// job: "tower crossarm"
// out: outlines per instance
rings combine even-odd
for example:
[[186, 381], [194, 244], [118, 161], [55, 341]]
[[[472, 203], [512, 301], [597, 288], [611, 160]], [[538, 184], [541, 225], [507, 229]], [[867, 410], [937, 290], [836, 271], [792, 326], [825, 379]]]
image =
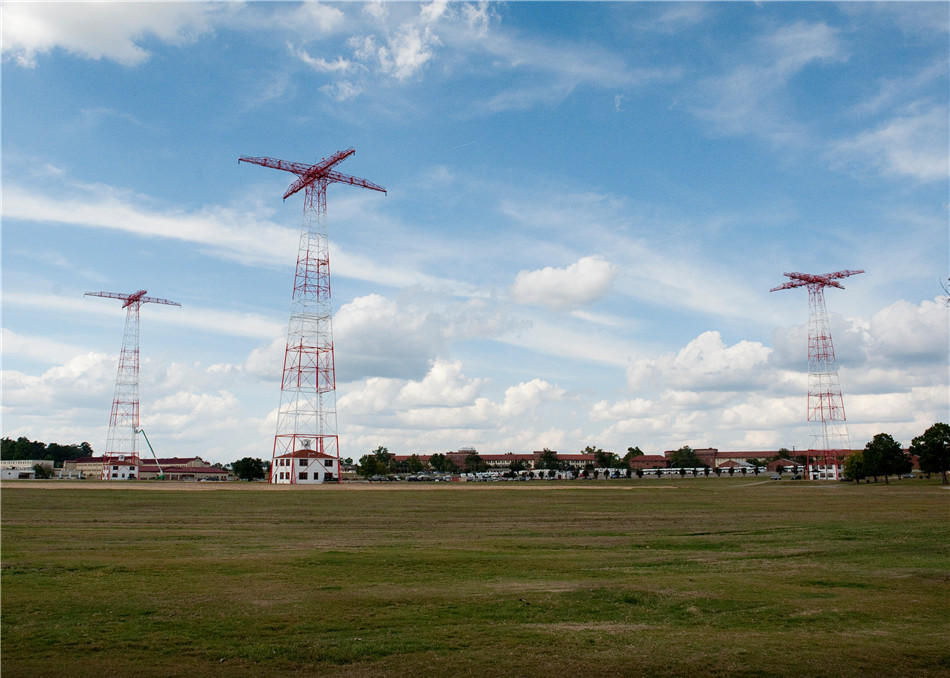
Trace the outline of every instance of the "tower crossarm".
[[841, 289], [845, 288], [836, 280], [858, 274], [864, 273], [864, 270], [843, 270], [825, 274], [810, 274], [794, 272], [783, 274], [791, 280], [781, 285], [770, 289], [770, 293], [779, 290], [790, 289], [805, 286], [823, 287], [830, 286]]
[[180, 303], [160, 298], [146, 296], [146, 290], [141, 290], [130, 294], [107, 292], [87, 292], [83, 296], [91, 296], [116, 299], [120, 299], [124, 302], [122, 307], [125, 308], [136, 302], [141, 303], [154, 303], [181, 307]]
[[312, 166], [310, 165], [288, 161], [267, 157], [255, 157], [241, 156], [238, 161], [270, 168], [291, 172], [300, 176], [306, 173]]
[[351, 148], [338, 152], [316, 164], [310, 165], [282, 160], [268, 157], [241, 157], [238, 161], [291, 172], [298, 175], [298, 179], [292, 183], [283, 196], [285, 200], [297, 192], [310, 186], [319, 181], [324, 181], [328, 183], [342, 183], [375, 190], [386, 193], [384, 188], [364, 179], [343, 174], [332, 169], [336, 165], [355, 153], [355, 149]]
[[343, 183], [369, 189], [378, 191], [383, 193], [387, 193], [385, 188], [372, 182], [361, 178], [343, 174], [335, 171], [331, 171], [326, 174], [328, 181], [336, 183]]

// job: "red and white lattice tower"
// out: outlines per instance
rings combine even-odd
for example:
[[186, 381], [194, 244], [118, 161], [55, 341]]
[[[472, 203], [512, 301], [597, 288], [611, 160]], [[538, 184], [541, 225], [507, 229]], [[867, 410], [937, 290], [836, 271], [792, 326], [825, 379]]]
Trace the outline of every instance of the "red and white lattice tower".
[[807, 420], [812, 423], [816, 440], [814, 447], [826, 474], [831, 473], [837, 480], [841, 458], [850, 452], [850, 442], [847, 430], [845, 410], [837, 372], [835, 355], [824, 297], [824, 287], [844, 288], [837, 280], [865, 272], [861, 270], [845, 270], [826, 274], [784, 273], [791, 280], [769, 291], [807, 287], [809, 299]]
[[[295, 173], [299, 178], [285, 191], [284, 199], [304, 189], [304, 206], [281, 386], [281, 395], [272, 459], [270, 482], [278, 482], [277, 457], [305, 449], [339, 460], [336, 412], [335, 377], [327, 222], [326, 190], [329, 183], [343, 183], [386, 193], [385, 189], [364, 179], [343, 174], [332, 168], [356, 152], [352, 147], [312, 165], [285, 161], [266, 157], [241, 157], [239, 161]], [[291, 468], [283, 482], [295, 482], [296, 475]]]
[[102, 480], [111, 479], [110, 468], [114, 465], [121, 465], [131, 477], [137, 476], [139, 461], [136, 444], [139, 427], [139, 340], [140, 306], [145, 303], [154, 303], [181, 307], [179, 303], [159, 298], [145, 296], [146, 289], [129, 294], [102, 292], [88, 292], [83, 296], [93, 296], [123, 300], [123, 308], [127, 309], [122, 348], [120, 354], [106, 446], [103, 456]]

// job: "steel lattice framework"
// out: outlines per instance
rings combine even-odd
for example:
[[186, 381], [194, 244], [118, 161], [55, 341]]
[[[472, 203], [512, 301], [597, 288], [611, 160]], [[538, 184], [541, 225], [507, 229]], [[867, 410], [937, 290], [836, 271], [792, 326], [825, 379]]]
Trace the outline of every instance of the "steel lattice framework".
[[143, 303], [154, 303], [180, 307], [179, 303], [164, 299], [146, 296], [146, 289], [129, 294], [105, 292], [88, 292], [84, 295], [123, 300], [123, 307], [127, 310], [122, 347], [120, 354], [106, 446], [103, 457], [102, 480], [109, 479], [109, 459], [120, 458], [138, 466], [137, 441], [139, 426], [139, 340], [140, 308]]
[[[311, 449], [339, 459], [336, 413], [334, 356], [326, 199], [327, 186], [331, 183], [343, 183], [386, 193], [385, 189], [364, 179], [343, 174], [332, 168], [356, 152], [351, 147], [311, 165], [264, 157], [241, 157], [239, 161], [294, 173], [299, 177], [285, 192], [284, 199], [304, 189], [304, 205], [281, 386], [281, 396], [273, 451], [270, 482], [277, 482], [276, 457], [302, 449]], [[295, 471], [290, 469], [289, 483], [296, 482]]]
[[843, 398], [839, 382], [834, 349], [824, 297], [824, 287], [845, 288], [837, 280], [862, 273], [864, 270], [844, 270], [826, 274], [784, 273], [791, 280], [769, 291], [807, 287], [809, 301], [807, 418], [815, 429], [816, 451], [826, 469], [832, 469], [837, 479], [839, 458], [850, 449]]

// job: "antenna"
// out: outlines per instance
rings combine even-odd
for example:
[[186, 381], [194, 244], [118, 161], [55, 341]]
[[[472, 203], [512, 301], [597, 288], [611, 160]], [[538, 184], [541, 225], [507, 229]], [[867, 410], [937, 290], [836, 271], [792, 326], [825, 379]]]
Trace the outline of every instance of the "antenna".
[[847, 430], [845, 410], [837, 372], [835, 355], [824, 297], [824, 287], [845, 288], [837, 280], [862, 273], [864, 270], [845, 270], [825, 274], [784, 273], [790, 280], [782, 285], [772, 288], [770, 292], [801, 287], [807, 287], [809, 302], [808, 358], [808, 385], [807, 418], [817, 430], [814, 435], [820, 443], [815, 445], [826, 471], [831, 470], [836, 480], [839, 474], [839, 458], [850, 451], [850, 442]]
[[299, 443], [307, 450], [312, 442], [317, 451], [339, 460], [335, 390], [335, 366], [333, 342], [326, 198], [327, 185], [341, 183], [386, 193], [385, 189], [364, 179], [340, 173], [333, 168], [356, 152], [350, 147], [312, 165], [264, 157], [240, 157], [239, 161], [294, 173], [298, 177], [283, 194], [284, 199], [304, 190], [304, 206], [281, 385], [281, 396], [272, 458], [270, 483], [296, 483], [295, 473], [279, 469], [276, 457], [297, 451]]
[[139, 462], [136, 443], [136, 435], [139, 424], [139, 334], [140, 308], [142, 304], [153, 303], [180, 307], [179, 303], [164, 299], [146, 296], [146, 289], [127, 294], [108, 292], [88, 292], [83, 295], [123, 300], [123, 308], [127, 309], [122, 348], [120, 354], [106, 446], [104, 454], [101, 479], [108, 480], [111, 476], [109, 467], [111, 458], [119, 458], [123, 465], [131, 466], [130, 477], [137, 473]]

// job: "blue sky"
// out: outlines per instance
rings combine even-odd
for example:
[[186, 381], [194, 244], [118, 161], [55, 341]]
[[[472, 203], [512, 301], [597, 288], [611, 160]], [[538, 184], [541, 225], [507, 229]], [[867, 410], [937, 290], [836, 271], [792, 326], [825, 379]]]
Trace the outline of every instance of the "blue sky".
[[683, 446], [752, 450], [813, 445], [805, 417], [807, 304], [805, 289], [769, 293], [791, 271], [867, 270], [826, 295], [853, 448], [884, 431], [905, 443], [949, 414], [948, 311], [941, 286], [948, 278], [948, 13], [947, 3], [64, 3], [5, 3], [2, 8], [3, 300], [3, 435], [104, 447], [124, 315], [119, 302], [83, 297], [84, 291], [147, 292], [183, 305], [142, 307], [141, 422], [160, 455], [199, 455], [213, 462], [271, 455], [302, 198], [280, 201], [292, 175], [236, 162], [244, 154], [311, 163], [351, 145], [358, 152], [338, 169], [387, 187], [388, 195], [334, 184], [328, 192], [341, 455], [357, 458], [383, 444], [395, 453], [433, 454], [472, 445], [482, 452], [579, 451], [589, 444], [622, 453], [631, 445], [654, 453]]

